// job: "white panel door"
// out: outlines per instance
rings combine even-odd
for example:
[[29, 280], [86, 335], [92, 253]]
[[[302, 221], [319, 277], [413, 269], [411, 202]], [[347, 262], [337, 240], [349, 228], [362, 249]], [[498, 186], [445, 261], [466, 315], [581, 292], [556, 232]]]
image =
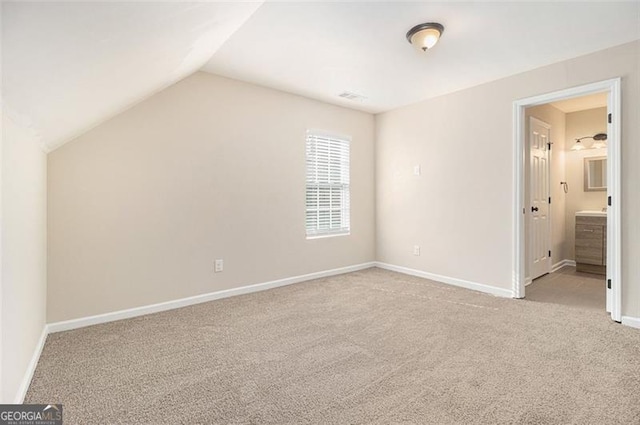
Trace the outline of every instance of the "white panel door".
[[549, 162], [550, 130], [549, 125], [531, 116], [529, 130], [530, 158], [530, 203], [529, 207], [530, 219], [530, 243], [531, 269], [531, 278], [534, 279], [551, 271], [550, 246], [550, 206], [549, 175], [550, 171]]

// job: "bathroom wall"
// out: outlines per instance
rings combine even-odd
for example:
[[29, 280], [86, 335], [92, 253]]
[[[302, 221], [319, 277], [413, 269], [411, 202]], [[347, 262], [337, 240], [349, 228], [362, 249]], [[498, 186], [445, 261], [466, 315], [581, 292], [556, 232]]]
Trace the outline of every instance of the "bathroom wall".
[[[565, 181], [565, 113], [549, 104], [527, 108], [525, 113], [526, 117], [527, 135], [529, 130], [529, 117], [534, 117], [550, 125], [552, 148], [550, 156], [550, 163], [551, 167], [550, 174], [550, 195], [552, 199], [550, 214], [551, 218], [551, 236], [552, 266], [567, 258], [565, 219], [565, 200], [566, 196], [560, 184], [561, 181]], [[525, 250], [525, 258], [529, 258], [528, 245]], [[530, 276], [527, 263], [526, 268], [526, 277]], [[524, 195], [528, 198], [528, 189]], [[528, 145], [524, 151], [528, 152]]]
[[601, 210], [607, 203], [607, 191], [593, 192], [584, 192], [584, 158], [600, 156], [606, 156], [607, 152], [606, 148], [600, 149], [588, 149], [593, 141], [589, 139], [581, 142], [588, 148], [580, 151], [572, 151], [571, 148], [577, 138], [607, 132], [607, 107], [593, 109], [566, 114], [565, 162], [566, 176], [569, 187], [569, 191], [566, 196], [566, 236], [567, 258], [575, 261], [575, 212], [583, 210]]

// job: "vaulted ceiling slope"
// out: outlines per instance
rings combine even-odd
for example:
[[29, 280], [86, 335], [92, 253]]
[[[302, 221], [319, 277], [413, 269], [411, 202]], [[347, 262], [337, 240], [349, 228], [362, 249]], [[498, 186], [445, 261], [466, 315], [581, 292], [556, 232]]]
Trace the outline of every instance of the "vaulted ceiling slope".
[[[266, 2], [214, 55], [203, 70], [375, 113], [502, 78], [553, 63], [640, 39], [640, 2], [550, 2], [532, 1], [485, 2], [370, 2]], [[425, 54], [416, 50], [405, 39], [406, 32], [416, 24], [435, 21], [443, 24], [445, 29], [439, 43]], [[367, 97], [360, 101], [348, 101], [337, 96], [346, 91]]]
[[[199, 69], [361, 110], [377, 113], [623, 43], [640, 39], [640, 2], [396, 2], [362, 1], [355, 2], [257, 1], [154, 2], [137, 0], [121, 2], [2, 2], [2, 112], [37, 135], [48, 150], [52, 150], [154, 93]], [[415, 24], [434, 20], [446, 26], [441, 42], [425, 54], [414, 50], [406, 41], [405, 32]], [[364, 101], [345, 100], [337, 95], [345, 91], [365, 96]]]
[[198, 70], [214, 53], [260, 6], [262, 2], [203, 2], [195, 3], [167, 2], [2, 2], [2, 90], [3, 112], [38, 136], [46, 149], [51, 150], [150, 95]]

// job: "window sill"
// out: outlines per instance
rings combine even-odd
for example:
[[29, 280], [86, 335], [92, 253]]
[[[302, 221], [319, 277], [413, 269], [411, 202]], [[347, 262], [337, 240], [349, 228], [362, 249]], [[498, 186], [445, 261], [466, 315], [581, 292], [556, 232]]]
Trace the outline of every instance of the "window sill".
[[312, 236], [307, 235], [306, 238], [307, 240], [320, 239], [336, 237], [345, 236], [349, 236], [351, 232], [345, 232], [343, 233], [332, 233], [328, 234], [310, 235]]

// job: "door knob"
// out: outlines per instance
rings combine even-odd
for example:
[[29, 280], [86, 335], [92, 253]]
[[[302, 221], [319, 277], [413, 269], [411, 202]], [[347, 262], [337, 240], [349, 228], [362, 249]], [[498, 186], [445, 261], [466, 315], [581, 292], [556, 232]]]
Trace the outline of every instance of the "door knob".
[[540, 209], [537, 207], [531, 207], [531, 211], [534, 212], [536, 212]]

